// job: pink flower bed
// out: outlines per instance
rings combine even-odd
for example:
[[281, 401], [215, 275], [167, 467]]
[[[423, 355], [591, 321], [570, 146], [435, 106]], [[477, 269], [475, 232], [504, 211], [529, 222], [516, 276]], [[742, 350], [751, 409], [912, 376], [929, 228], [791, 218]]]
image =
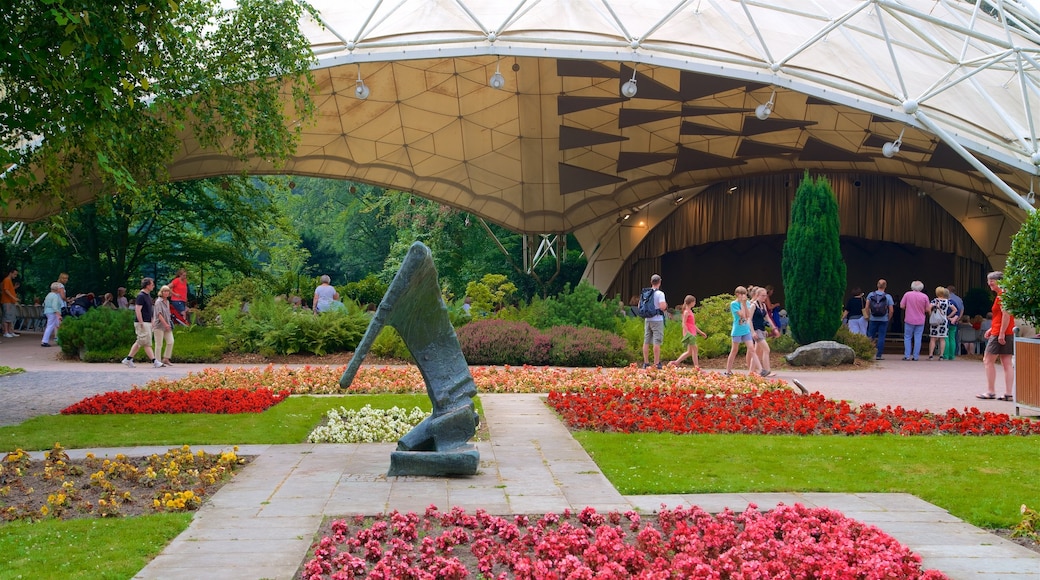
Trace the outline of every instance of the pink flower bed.
[[351, 524], [341, 519], [332, 523], [332, 535], [323, 537], [313, 547], [313, 558], [305, 563], [303, 577], [308, 580], [361, 578], [430, 579], [494, 578], [499, 579], [670, 579], [674, 578], [723, 579], [825, 578], [840, 579], [946, 579], [942, 572], [921, 569], [920, 558], [879, 529], [824, 508], [808, 508], [798, 504], [760, 513], [753, 504], [740, 515], [727, 510], [714, 516], [697, 507], [666, 509], [645, 521], [635, 512], [600, 514], [588, 506], [576, 516], [568, 512], [531, 519], [527, 516], [497, 517], [478, 510], [473, 516], [458, 508], [442, 514], [432, 505], [424, 515], [394, 513], [371, 522], [360, 516]]

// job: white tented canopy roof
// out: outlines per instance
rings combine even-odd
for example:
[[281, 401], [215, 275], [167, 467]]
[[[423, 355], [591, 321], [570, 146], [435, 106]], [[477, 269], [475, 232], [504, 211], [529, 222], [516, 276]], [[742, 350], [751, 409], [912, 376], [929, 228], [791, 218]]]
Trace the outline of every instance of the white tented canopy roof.
[[604, 244], [619, 216], [730, 180], [797, 172], [850, 172], [898, 177], [936, 197], [956, 219], [966, 223], [974, 207], [984, 204], [1004, 218], [977, 235], [1007, 239], [1032, 209], [1026, 193], [1039, 186], [1040, 78], [1040, 15], [1024, 0], [966, 2], [958, 0], [674, 0], [311, 0], [320, 18], [303, 23], [319, 61], [315, 65], [317, 120], [305, 126], [297, 155], [280, 167], [200, 149], [189, 134], [170, 172], [178, 180], [242, 171], [344, 178], [404, 190], [437, 200], [523, 233], [577, 233], [588, 254]]

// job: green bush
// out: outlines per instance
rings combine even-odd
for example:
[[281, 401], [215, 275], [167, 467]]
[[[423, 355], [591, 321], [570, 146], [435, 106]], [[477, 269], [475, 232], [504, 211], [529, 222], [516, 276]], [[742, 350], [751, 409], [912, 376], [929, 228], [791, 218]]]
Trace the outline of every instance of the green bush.
[[876, 348], [870, 338], [864, 335], [853, 333], [845, 326], [840, 326], [834, 338], [835, 341], [848, 346], [854, 350], [856, 357], [865, 360], [872, 360], [876, 353]]
[[557, 366], [578, 367], [619, 367], [626, 366], [635, 360], [634, 354], [627, 346], [623, 338], [609, 332], [588, 327], [558, 326], [545, 332], [550, 341], [549, 364]]
[[536, 300], [532, 302], [532, 306], [526, 309], [527, 321], [537, 328], [546, 329], [562, 326], [583, 327], [594, 328], [616, 334], [620, 326], [616, 300], [605, 300], [596, 288], [583, 280], [571, 291], [569, 284], [565, 286], [563, 292], [556, 296], [540, 301]]
[[506, 276], [499, 274], [485, 274], [479, 282], [468, 282], [465, 295], [472, 299], [471, 316], [475, 319], [488, 318], [508, 304], [512, 302], [512, 298], [518, 289]]
[[206, 308], [197, 313], [197, 321], [203, 324], [212, 324], [222, 312], [230, 308], [238, 309], [245, 303], [252, 303], [260, 298], [271, 294], [268, 283], [264, 280], [253, 278], [246, 278], [229, 285], [208, 300]]
[[80, 358], [85, 361], [97, 362], [97, 356], [106, 357], [101, 360], [112, 361], [111, 353], [116, 352], [120, 353], [116, 360], [123, 357], [136, 339], [134, 328], [135, 315], [133, 310], [124, 309], [92, 308], [80, 317], [65, 316], [56, 334], [63, 353], [67, 356]]
[[265, 356], [310, 353], [321, 356], [333, 352], [354, 351], [369, 323], [368, 317], [359, 312], [352, 312], [350, 307], [314, 315], [310, 310], [296, 311], [287, 304], [268, 297], [254, 299], [246, 313], [238, 306], [229, 307], [220, 312], [224, 339], [230, 350], [241, 352], [256, 352]]
[[767, 339], [771, 351], [780, 354], [786, 354], [794, 351], [799, 345], [790, 334], [784, 334], [778, 337], [774, 337]]
[[[645, 319], [637, 317], [627, 317], [623, 319], [619, 318], [620, 332], [629, 348], [634, 354], [637, 360], [642, 361], [642, 349], [644, 338]], [[661, 349], [661, 361], [673, 360], [685, 351], [685, 346], [681, 345], [682, 331], [681, 323], [677, 320], [666, 317], [664, 328], [664, 337]]]
[[1040, 270], [1040, 212], [1034, 212], [1027, 217], [1020, 230], [1013, 236], [1004, 271], [1004, 276], [999, 285], [1004, 289], [1001, 305], [1020, 319], [1035, 326], [1040, 324], [1040, 285], [1037, 281]]
[[373, 304], [378, 305], [384, 296], [388, 288], [388, 284], [383, 282], [374, 274], [370, 274], [359, 281], [347, 283], [343, 288], [341, 294], [345, 298], [349, 298], [361, 305]]
[[413, 361], [414, 359], [400, 335], [393, 326], [384, 327], [373, 343], [370, 351], [372, 355], [385, 358], [389, 358], [407, 361]]
[[[698, 327], [708, 335], [706, 339], [701, 339], [698, 344], [699, 357], [704, 358], [728, 357], [732, 342], [731, 334], [733, 321], [730, 311], [730, 304], [736, 299], [734, 295], [727, 293], [709, 297], [699, 302], [694, 311]], [[741, 346], [741, 353], [745, 347]]]
[[[76, 357], [85, 362], [116, 362], [125, 357], [136, 339], [134, 328], [135, 315], [133, 310], [119, 310], [104, 308], [93, 308], [81, 317], [64, 317], [58, 332], [58, 337], [63, 353], [69, 357]], [[173, 362], [208, 363], [219, 361], [225, 349], [217, 328], [197, 326], [188, 327], [178, 326], [174, 328], [174, 341]], [[144, 362], [146, 355], [142, 347], [135, 358]]]

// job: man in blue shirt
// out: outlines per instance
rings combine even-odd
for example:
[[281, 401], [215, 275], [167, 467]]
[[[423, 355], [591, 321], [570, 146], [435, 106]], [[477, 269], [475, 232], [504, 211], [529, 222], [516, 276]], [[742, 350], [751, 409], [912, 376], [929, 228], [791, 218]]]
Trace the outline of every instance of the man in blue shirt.
[[867, 336], [876, 342], [876, 360], [883, 360], [883, 349], [889, 323], [894, 311], [894, 299], [886, 292], [887, 284], [886, 279], [879, 279], [876, 290], [869, 293], [866, 298], [869, 316], [867, 332]]

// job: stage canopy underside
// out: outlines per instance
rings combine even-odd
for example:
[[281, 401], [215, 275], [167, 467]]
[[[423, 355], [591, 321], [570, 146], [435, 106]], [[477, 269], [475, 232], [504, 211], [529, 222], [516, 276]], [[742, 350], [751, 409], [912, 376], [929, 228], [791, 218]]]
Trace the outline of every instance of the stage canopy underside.
[[[1039, 186], [1040, 76], [1040, 16], [1023, 2], [787, 0], [761, 1], [707, 0], [668, 2], [621, 0], [523, 1], [517, 0], [314, 0], [320, 19], [303, 23], [316, 55], [317, 118], [305, 126], [296, 156], [278, 166], [200, 148], [190, 134], [170, 168], [173, 179], [184, 180], [247, 171], [347, 179], [413, 192], [534, 237], [574, 233], [590, 261], [585, 277], [603, 291], [630, 272], [645, 239], [698, 194], [803, 174], [843, 174], [897, 181], [943, 211], [975, 245], [962, 256], [1002, 266], [1012, 237], [1032, 208], [1028, 194]], [[866, 211], [891, 198], [892, 185], [849, 189], [851, 206]], [[37, 205], [5, 218], [36, 219], [54, 210]], [[748, 236], [776, 233], [757, 229], [755, 216], [732, 216], [749, 220]], [[755, 188], [791, 197], [795, 188]], [[654, 242], [656, 257], [678, 249]], [[93, 198], [86, 188], [76, 194], [83, 203]], [[884, 241], [884, 228], [871, 229]]]

